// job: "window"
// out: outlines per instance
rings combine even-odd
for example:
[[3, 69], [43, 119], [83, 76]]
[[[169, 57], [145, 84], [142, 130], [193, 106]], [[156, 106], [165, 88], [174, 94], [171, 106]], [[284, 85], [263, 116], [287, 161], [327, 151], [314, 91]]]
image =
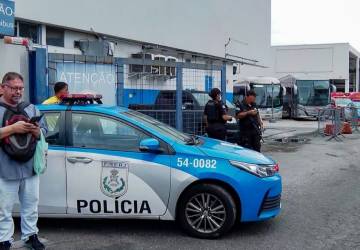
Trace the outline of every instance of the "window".
[[281, 86], [277, 84], [272, 85], [266, 84], [254, 84], [253, 87], [254, 90], [257, 95], [256, 98], [256, 104], [261, 108], [271, 108], [272, 106], [276, 107], [280, 107], [282, 104], [282, 95]]
[[59, 131], [60, 125], [60, 113], [54, 113], [45, 113], [44, 116], [44, 121], [47, 127], [46, 141], [51, 145], [61, 145], [60, 140], [60, 135]]
[[19, 36], [31, 39], [33, 43], [38, 44], [40, 43], [39, 30], [39, 25], [30, 23], [22, 22], [18, 22], [19, 32]]
[[154, 130], [170, 139], [178, 142], [179, 143], [186, 144], [191, 138], [190, 136], [177, 130], [176, 129], [157, 120], [153, 118], [138, 112], [134, 111], [130, 111], [125, 113], [128, 116], [134, 120], [135, 120], [141, 123], [145, 126]]
[[329, 90], [330, 86], [329, 81], [323, 81], [319, 80], [317, 81], [301, 80], [297, 80], [296, 84], [298, 88], [298, 98], [299, 104], [306, 106], [326, 106], [329, 102], [330, 93]]
[[63, 29], [46, 26], [46, 41], [47, 45], [57, 46], [60, 47], [64, 47], [64, 31]]
[[73, 147], [90, 148], [125, 151], [139, 152], [140, 143], [143, 139], [150, 138], [145, 133], [122, 122], [114, 119], [97, 115], [80, 113], [73, 113], [72, 117], [73, 139]]

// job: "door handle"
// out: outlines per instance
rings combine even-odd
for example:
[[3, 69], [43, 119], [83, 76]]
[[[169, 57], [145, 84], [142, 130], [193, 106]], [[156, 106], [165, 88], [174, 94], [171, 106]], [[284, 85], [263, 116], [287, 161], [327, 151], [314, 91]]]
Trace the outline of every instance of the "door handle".
[[81, 163], [88, 164], [92, 162], [93, 160], [93, 159], [85, 157], [68, 157], [67, 160], [68, 162], [73, 163]]

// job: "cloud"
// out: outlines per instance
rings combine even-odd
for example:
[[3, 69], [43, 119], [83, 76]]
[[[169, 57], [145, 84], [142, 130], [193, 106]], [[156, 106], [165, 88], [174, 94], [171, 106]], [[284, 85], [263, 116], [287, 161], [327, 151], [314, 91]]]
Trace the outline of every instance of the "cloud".
[[348, 42], [360, 50], [360, 30], [357, 29], [358, 17], [358, 13], [360, 9], [360, 0], [272, 0], [272, 42], [274, 45], [283, 44], [300, 44], [323, 43], [327, 43]]

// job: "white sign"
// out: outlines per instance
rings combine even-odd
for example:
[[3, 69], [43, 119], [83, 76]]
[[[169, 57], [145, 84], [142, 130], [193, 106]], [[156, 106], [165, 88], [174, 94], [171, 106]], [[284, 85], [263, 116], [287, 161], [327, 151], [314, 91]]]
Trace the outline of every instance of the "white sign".
[[103, 104], [116, 105], [116, 89], [117, 79], [116, 75], [115, 66], [111, 64], [90, 64], [67, 62], [62, 63], [57, 63], [56, 67], [57, 71], [56, 80], [68, 83], [70, 93], [87, 93], [100, 94], [104, 97], [102, 98]]

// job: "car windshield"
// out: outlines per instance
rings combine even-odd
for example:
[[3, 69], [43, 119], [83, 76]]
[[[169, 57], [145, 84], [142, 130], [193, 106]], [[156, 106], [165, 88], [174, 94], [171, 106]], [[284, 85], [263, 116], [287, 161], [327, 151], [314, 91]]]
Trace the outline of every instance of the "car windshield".
[[298, 80], [296, 83], [298, 90], [298, 103], [304, 106], [324, 106], [328, 105], [329, 101], [330, 91], [329, 92], [330, 84], [328, 80]]
[[[201, 107], [205, 107], [206, 103], [211, 99], [207, 92], [194, 92], [192, 93], [194, 97], [198, 102]], [[227, 107], [231, 109], [235, 109], [234, 105], [230, 102], [227, 99], [226, 102]]]
[[355, 107], [360, 109], [360, 101], [353, 101], [353, 104]]
[[278, 84], [271, 85], [267, 84], [255, 84], [252, 86], [257, 96], [256, 97], [256, 103], [260, 109], [261, 108], [279, 107], [282, 105], [281, 90], [281, 86]]
[[343, 107], [345, 107], [352, 102], [350, 99], [346, 98], [335, 98], [335, 102], [336, 106]]
[[173, 140], [179, 143], [186, 144], [188, 144], [188, 142], [193, 140], [193, 137], [190, 136], [179, 131], [174, 128], [159, 121], [153, 118], [138, 112], [134, 111], [130, 111], [123, 113], [128, 116], [132, 119], [137, 121], [143, 124], [143, 126], [154, 130], [167, 137], [168, 138]]

